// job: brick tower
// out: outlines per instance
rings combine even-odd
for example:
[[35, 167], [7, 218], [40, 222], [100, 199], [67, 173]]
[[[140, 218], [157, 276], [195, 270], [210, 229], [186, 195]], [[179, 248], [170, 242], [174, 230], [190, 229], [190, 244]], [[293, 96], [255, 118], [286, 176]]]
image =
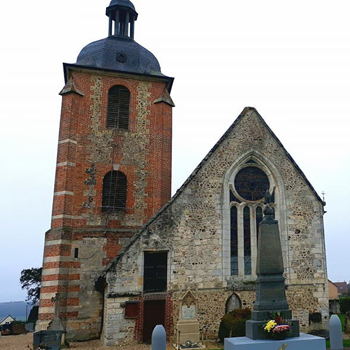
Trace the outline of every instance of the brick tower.
[[134, 24], [138, 15], [130, 0], [112, 0], [106, 11], [109, 21], [108, 37], [88, 45], [80, 52], [76, 64], [64, 64], [65, 85], [61, 92], [62, 104], [51, 228], [46, 234], [45, 239], [41, 296], [37, 330], [45, 329], [57, 313], [67, 329], [67, 340], [85, 340], [98, 337], [102, 327], [103, 294], [95, 289], [95, 282], [101, 272], [140, 227], [171, 198], [171, 185], [172, 100], [170, 95], [173, 79], [162, 74], [157, 60], [154, 55], [134, 41]]

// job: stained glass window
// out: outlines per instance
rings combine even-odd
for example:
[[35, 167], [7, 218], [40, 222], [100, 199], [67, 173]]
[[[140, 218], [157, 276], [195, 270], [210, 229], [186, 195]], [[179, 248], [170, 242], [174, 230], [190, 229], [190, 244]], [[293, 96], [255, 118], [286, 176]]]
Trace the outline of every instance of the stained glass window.
[[238, 239], [237, 218], [237, 209], [234, 205], [232, 208], [231, 206], [231, 275], [238, 275]]
[[266, 190], [268, 190], [270, 186], [269, 181], [267, 175], [259, 168], [250, 166], [242, 169], [238, 172], [235, 178], [234, 183], [235, 188], [238, 194], [245, 199], [249, 201], [256, 201], [264, 198]]
[[244, 265], [245, 275], [247, 275], [251, 274], [251, 242], [250, 221], [250, 210], [248, 206], [246, 206], [243, 211], [244, 239]]

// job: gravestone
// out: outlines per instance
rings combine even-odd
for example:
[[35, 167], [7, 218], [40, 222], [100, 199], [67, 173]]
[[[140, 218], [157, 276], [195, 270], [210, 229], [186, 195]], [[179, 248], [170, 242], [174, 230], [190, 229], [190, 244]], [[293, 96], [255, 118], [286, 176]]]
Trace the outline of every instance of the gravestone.
[[253, 309], [251, 319], [246, 322], [246, 337], [253, 340], [265, 338], [263, 327], [267, 320], [271, 319], [271, 314], [279, 314], [282, 319], [286, 319], [291, 326], [291, 337], [299, 337], [299, 322], [295, 320], [291, 320], [292, 316], [286, 299], [285, 288], [285, 279], [283, 275], [284, 271], [282, 252], [279, 231], [278, 222], [274, 217], [274, 210], [270, 205], [270, 195], [267, 190], [265, 198], [264, 218], [259, 226], [258, 251], [256, 272], [257, 274], [257, 284], [256, 299]]
[[33, 340], [34, 350], [38, 349], [38, 347], [46, 346], [50, 350], [61, 350], [61, 345], [65, 343], [64, 337], [65, 331], [63, 323], [59, 316], [60, 314], [60, 296], [57, 292], [55, 296], [50, 300], [55, 303], [55, 313], [54, 317], [50, 322], [47, 330], [40, 331], [33, 333]]
[[34, 350], [38, 349], [38, 347], [42, 347], [44, 346], [48, 348], [48, 350], [60, 350], [61, 348], [62, 335], [62, 331], [45, 330], [43, 331], [39, 331], [34, 333], [33, 336], [33, 340]]
[[60, 306], [60, 302], [62, 299], [61, 295], [58, 293], [56, 293], [55, 297], [54, 297], [50, 300], [55, 303], [55, 315], [53, 319], [50, 322], [47, 328], [47, 330], [58, 331], [62, 331], [62, 340], [61, 345], [65, 345], [65, 337], [66, 333], [64, 324], [61, 319], [60, 316], [61, 307]]
[[180, 301], [179, 310], [179, 320], [177, 323], [177, 331], [178, 337], [177, 341], [179, 344], [183, 344], [187, 342], [198, 343], [200, 339], [199, 327], [199, 323], [197, 317], [197, 300], [192, 292], [189, 289], [184, 295]]

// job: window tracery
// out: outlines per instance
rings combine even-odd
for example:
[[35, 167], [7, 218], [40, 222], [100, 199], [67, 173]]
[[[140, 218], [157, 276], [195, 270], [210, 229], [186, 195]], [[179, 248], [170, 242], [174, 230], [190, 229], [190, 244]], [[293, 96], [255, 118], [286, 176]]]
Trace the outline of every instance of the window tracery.
[[[229, 184], [230, 216], [230, 260], [231, 275], [248, 276], [255, 275], [256, 271], [257, 247], [258, 239], [259, 225], [263, 218], [263, 203], [266, 190], [273, 192], [273, 184], [271, 184], [271, 176], [267, 175], [262, 166], [254, 160], [250, 159], [234, 172]], [[272, 196], [272, 202], [274, 202], [274, 196]]]

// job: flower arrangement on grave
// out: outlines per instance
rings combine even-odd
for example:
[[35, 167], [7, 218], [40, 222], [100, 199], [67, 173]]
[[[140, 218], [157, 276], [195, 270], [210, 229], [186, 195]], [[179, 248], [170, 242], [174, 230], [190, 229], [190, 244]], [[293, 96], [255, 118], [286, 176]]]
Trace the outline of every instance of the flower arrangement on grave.
[[266, 323], [262, 326], [266, 338], [269, 339], [284, 339], [288, 337], [291, 333], [291, 328], [289, 324], [280, 316], [280, 312], [275, 314], [271, 315], [271, 319], [266, 321]]

